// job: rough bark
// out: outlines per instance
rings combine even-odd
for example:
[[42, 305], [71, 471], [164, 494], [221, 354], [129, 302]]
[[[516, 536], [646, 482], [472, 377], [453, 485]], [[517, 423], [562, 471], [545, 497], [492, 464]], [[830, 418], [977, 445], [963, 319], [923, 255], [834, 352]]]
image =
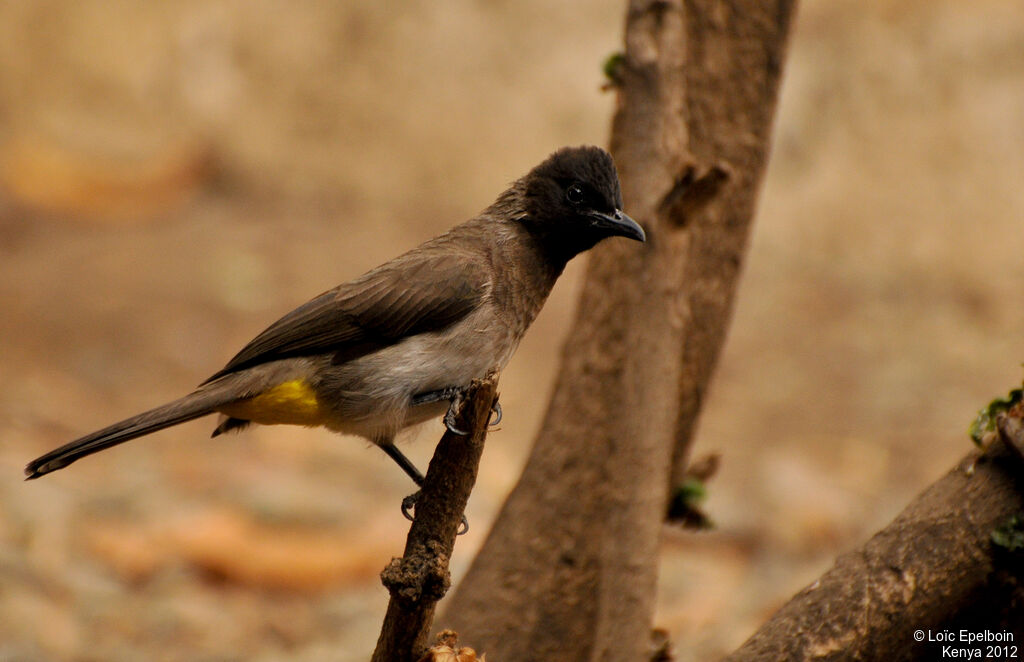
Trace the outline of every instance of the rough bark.
[[670, 489], [680, 475], [703, 395], [723, 342], [758, 189], [764, 169], [786, 38], [794, 3], [790, 0], [768, 2], [701, 0], [667, 2], [633, 0], [627, 14], [625, 56], [612, 75], [619, 94], [611, 145], [620, 173], [627, 212], [643, 223], [649, 234], [645, 248], [612, 240], [592, 252], [578, 314], [563, 353], [555, 391], [526, 469], [454, 598], [444, 622], [492, 658], [502, 660], [642, 660], [649, 638], [655, 591], [658, 541]]
[[382, 573], [382, 579], [391, 596], [380, 636], [372, 658], [373, 662], [414, 662], [426, 651], [436, 604], [446, 593], [450, 585], [449, 562], [468, 498], [475, 482], [492, 406], [496, 402], [497, 375], [493, 374], [482, 380], [473, 382], [456, 417], [455, 428], [470, 433], [462, 435], [447, 431], [439, 442], [429, 466], [415, 509], [415, 519], [410, 528], [403, 558], [394, 558]]
[[[958, 638], [961, 627], [973, 633], [1011, 629], [1019, 638], [1024, 619], [1021, 609], [1022, 550], [993, 545], [993, 534], [1024, 509], [1024, 467], [1010, 429], [1021, 430], [1019, 412], [1016, 418], [1004, 418], [1000, 429], [1008, 431], [985, 451], [971, 452], [946, 476], [930, 486], [890, 524], [859, 549], [839, 557], [832, 569], [789, 601], [739, 649], [726, 658], [726, 662], [837, 660], [940, 660], [945, 643], [957, 649], [970, 648], [958, 640], [943, 642], [929, 641], [948, 631]], [[1024, 543], [1024, 530], [1018, 529], [1016, 544]], [[1005, 609], [1016, 602], [1016, 609]]]

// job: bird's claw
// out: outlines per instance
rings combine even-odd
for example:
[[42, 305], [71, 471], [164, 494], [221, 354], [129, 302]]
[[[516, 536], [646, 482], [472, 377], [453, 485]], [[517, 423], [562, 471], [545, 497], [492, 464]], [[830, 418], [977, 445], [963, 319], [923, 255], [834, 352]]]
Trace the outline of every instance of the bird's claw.
[[[455, 422], [456, 413], [464, 399], [463, 391], [459, 390], [454, 392], [451, 398], [449, 407], [443, 419], [445, 427], [451, 432], [460, 436], [467, 436], [469, 433], [458, 428]], [[487, 426], [493, 428], [500, 424], [503, 416], [500, 403], [496, 400], [491, 408], [491, 415]]]
[[414, 517], [412, 513], [421, 494], [421, 490], [417, 490], [416, 492], [403, 498], [401, 504], [401, 511], [404, 517], [409, 521], [414, 521]]
[[[401, 505], [401, 510], [404, 517], [410, 521], [414, 521], [415, 518], [412, 512], [421, 495], [421, 490], [403, 498]], [[456, 535], [463, 535], [467, 533], [469, 529], [468, 519], [463, 515], [461, 519], [461, 523]]]
[[470, 433], [460, 430], [456, 425], [455, 421], [457, 412], [464, 398], [463, 392], [460, 389], [451, 396], [450, 405], [444, 417], [444, 424], [448, 431], [459, 436], [465, 436]]

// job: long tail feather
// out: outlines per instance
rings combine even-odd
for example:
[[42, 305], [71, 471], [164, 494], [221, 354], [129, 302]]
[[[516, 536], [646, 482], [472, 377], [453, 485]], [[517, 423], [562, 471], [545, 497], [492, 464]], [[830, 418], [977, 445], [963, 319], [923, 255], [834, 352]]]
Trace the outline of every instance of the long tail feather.
[[227, 389], [208, 389], [204, 388], [182, 398], [114, 424], [73, 441], [33, 460], [25, 468], [26, 479], [34, 479], [51, 472], [65, 467], [83, 457], [127, 441], [212, 413], [216, 408], [236, 400], [238, 396]]

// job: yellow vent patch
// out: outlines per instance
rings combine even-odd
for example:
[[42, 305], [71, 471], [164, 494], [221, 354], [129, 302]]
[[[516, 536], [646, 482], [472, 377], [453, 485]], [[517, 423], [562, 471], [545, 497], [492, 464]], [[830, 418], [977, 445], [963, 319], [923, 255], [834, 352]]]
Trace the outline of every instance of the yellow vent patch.
[[231, 417], [247, 420], [264, 425], [275, 424], [288, 424], [310, 426], [318, 426], [324, 424], [325, 420], [315, 392], [306, 381], [299, 379], [284, 382], [273, 387], [254, 397], [220, 408], [221, 412]]

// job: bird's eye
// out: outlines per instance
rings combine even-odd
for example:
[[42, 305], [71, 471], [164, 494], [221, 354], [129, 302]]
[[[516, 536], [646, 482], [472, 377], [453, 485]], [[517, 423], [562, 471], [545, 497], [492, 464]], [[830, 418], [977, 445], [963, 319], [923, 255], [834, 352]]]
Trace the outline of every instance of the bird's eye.
[[578, 184], [571, 184], [566, 191], [566, 198], [570, 203], [577, 204], [583, 201], [584, 195], [582, 187]]

